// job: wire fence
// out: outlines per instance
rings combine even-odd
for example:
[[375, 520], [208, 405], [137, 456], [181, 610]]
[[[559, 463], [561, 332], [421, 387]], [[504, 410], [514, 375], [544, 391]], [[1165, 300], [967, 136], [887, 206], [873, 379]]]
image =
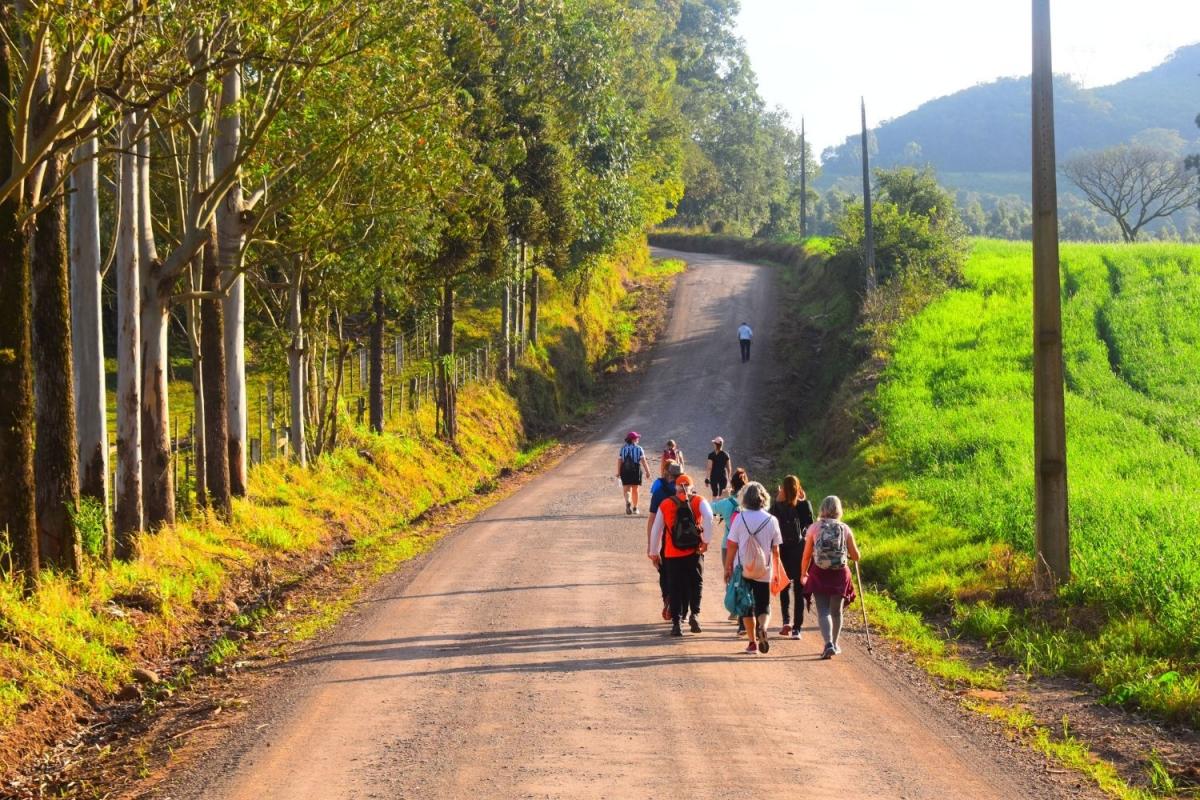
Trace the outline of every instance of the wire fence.
[[[407, 335], [398, 331], [383, 338], [382, 405], [384, 430], [415, 431], [418, 415], [426, 405], [436, 403], [438, 354], [435, 326], [419, 325]], [[285, 377], [269, 376], [248, 384], [248, 462], [252, 465], [293, 456], [290, 385]], [[186, 512], [196, 507], [197, 462], [195, 414], [174, 412], [171, 423], [172, 474], [174, 480], [177, 512]], [[370, 348], [356, 343], [344, 359], [342, 383], [337, 393], [338, 415], [358, 426], [366, 424], [370, 402]], [[449, 365], [449, 379], [456, 388], [496, 379], [496, 365], [491, 342], [454, 354]], [[318, 369], [315, 397], [304, 397], [306, 439], [310, 439], [321, 422], [316, 418], [322, 409], [329, 416], [337, 367], [335, 353], [331, 359], [323, 359]], [[112, 478], [114, 487], [116, 459], [112, 458]]]

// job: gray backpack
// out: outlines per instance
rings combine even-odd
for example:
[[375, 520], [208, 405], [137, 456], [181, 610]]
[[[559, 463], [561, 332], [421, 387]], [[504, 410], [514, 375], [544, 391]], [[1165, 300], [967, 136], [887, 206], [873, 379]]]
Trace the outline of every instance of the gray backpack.
[[847, 536], [848, 528], [845, 524], [838, 520], [828, 519], [820, 519], [813, 549], [813, 557], [818, 567], [825, 569], [838, 569], [846, 566], [848, 562]]

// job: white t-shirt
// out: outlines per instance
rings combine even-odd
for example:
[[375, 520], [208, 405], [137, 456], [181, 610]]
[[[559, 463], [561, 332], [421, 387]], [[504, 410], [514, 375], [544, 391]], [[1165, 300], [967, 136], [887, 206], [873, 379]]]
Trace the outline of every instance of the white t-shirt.
[[742, 547], [754, 531], [758, 531], [754, 538], [767, 556], [769, 566], [767, 574], [761, 581], [769, 583], [772, 579], [774, 560], [771, 556], [771, 548], [782, 544], [781, 530], [777, 519], [767, 511], [743, 509], [734, 522], [727, 541], [737, 544], [738, 548], [734, 563], [735, 567], [741, 563]]
[[750, 325], [744, 324], [738, 327], [738, 337], [742, 340], [751, 340], [753, 335]]

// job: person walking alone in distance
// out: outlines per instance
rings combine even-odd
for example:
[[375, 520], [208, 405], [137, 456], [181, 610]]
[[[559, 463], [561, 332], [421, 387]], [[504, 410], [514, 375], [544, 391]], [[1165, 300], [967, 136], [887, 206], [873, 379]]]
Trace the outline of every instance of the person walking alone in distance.
[[638, 443], [640, 436], [636, 431], [629, 431], [617, 459], [617, 477], [620, 481], [625, 499], [626, 514], [638, 515], [639, 493], [644, 474], [648, 479], [650, 472], [643, 449]]
[[741, 360], [743, 364], [750, 360], [750, 354], [751, 344], [753, 337], [753, 332], [751, 326], [746, 322], [742, 322], [737, 331], [741, 354]]

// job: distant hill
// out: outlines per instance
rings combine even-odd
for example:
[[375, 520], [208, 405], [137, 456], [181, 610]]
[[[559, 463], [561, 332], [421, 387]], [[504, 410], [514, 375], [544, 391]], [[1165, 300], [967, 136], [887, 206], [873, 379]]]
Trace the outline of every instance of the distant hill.
[[[1005, 181], [1005, 173], [1028, 173], [1031, 147], [1029, 77], [1000, 79], [927, 102], [911, 112], [882, 124], [874, 132], [878, 150], [872, 158], [873, 166], [888, 167], [906, 164], [930, 164], [956, 188], [991, 193], [1000, 185], [1024, 186], [1024, 182]], [[1060, 159], [1078, 149], [1094, 149], [1124, 142], [1139, 134], [1170, 139], [1174, 131], [1187, 142], [1196, 142], [1200, 134], [1195, 122], [1200, 106], [1200, 43], [1180, 49], [1154, 69], [1109, 86], [1085, 89], [1063, 75], [1055, 79], [1056, 135]], [[841, 145], [827, 150], [823, 157], [823, 184], [828, 185], [860, 172], [858, 136], [853, 136]]]

